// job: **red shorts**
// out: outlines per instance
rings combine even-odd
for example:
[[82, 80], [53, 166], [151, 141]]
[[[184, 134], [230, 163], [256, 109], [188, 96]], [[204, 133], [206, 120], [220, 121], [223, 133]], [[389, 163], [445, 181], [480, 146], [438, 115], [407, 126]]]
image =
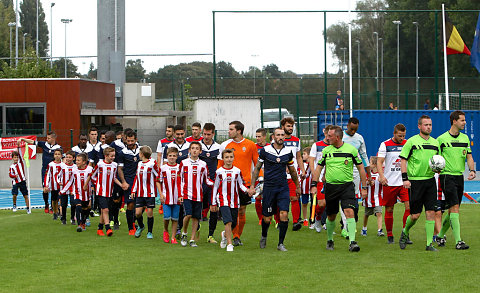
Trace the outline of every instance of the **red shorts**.
[[323, 187], [323, 182], [318, 182], [317, 185], [317, 200], [325, 200], [325, 194], [321, 192]]
[[402, 202], [410, 201], [409, 200], [408, 190], [402, 186], [383, 186], [383, 197], [382, 201], [384, 206], [394, 206], [395, 203], [397, 203], [397, 198]]

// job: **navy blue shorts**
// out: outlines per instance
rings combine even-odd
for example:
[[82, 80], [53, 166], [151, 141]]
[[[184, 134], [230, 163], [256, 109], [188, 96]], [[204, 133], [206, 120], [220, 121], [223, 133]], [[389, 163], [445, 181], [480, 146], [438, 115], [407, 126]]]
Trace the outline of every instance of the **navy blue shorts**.
[[107, 209], [109, 206], [109, 198], [107, 197], [102, 196], [98, 196], [98, 204], [100, 209]]
[[301, 203], [304, 204], [308, 204], [310, 200], [310, 194], [302, 194], [301, 199]]
[[89, 205], [90, 202], [88, 201], [83, 201], [79, 199], [75, 199], [75, 201], [74, 199], [75, 205], [81, 205], [83, 209], [87, 209]]
[[126, 190], [121, 189], [121, 187], [119, 187], [120, 189], [123, 193], [124, 198], [124, 202], [127, 204], [136, 202], [135, 197], [135, 195], [131, 193], [133, 182], [131, 183], [127, 182], [129, 185], [128, 189]]
[[236, 227], [237, 223], [238, 215], [238, 208], [231, 208], [227, 206], [222, 206], [221, 205], [220, 210], [224, 224], [231, 223], [232, 229]]
[[138, 208], [142, 208], [146, 206], [148, 208], [155, 208], [155, 197], [137, 197], [135, 200], [135, 207]]
[[184, 199], [183, 203], [185, 214], [187, 217], [189, 215], [196, 219], [201, 219], [202, 215], [202, 202], [194, 201], [188, 199]]
[[289, 210], [290, 203], [289, 188], [287, 184], [283, 186], [270, 186], [264, 185], [263, 193], [262, 198], [262, 212], [263, 216], [268, 217], [272, 216], [276, 211], [277, 207], [280, 211], [284, 211], [288, 212]]
[[18, 195], [18, 191], [19, 189], [23, 196], [28, 196], [28, 190], [26, 185], [26, 181], [22, 181], [22, 182], [15, 184], [12, 187], [12, 195]]

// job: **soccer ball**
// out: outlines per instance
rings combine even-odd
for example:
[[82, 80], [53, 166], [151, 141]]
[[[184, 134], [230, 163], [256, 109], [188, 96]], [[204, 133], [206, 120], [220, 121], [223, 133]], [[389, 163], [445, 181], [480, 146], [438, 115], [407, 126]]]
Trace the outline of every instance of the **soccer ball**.
[[431, 169], [433, 172], [438, 173], [442, 171], [445, 167], [445, 165], [446, 163], [444, 158], [440, 155], [434, 155], [429, 161], [429, 165]]

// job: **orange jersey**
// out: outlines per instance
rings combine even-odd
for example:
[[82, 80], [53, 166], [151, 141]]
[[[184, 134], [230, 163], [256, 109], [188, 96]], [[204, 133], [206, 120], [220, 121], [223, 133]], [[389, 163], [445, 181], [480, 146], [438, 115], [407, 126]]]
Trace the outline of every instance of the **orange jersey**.
[[244, 138], [239, 142], [235, 142], [232, 138], [222, 143], [220, 147], [220, 152], [218, 158], [218, 164], [217, 169], [223, 166], [222, 154], [223, 150], [228, 149], [234, 149], [234, 160], [233, 165], [241, 170], [246, 185], [248, 188], [251, 184], [251, 175], [253, 168], [257, 163], [258, 157], [258, 153], [256, 145], [253, 141]]

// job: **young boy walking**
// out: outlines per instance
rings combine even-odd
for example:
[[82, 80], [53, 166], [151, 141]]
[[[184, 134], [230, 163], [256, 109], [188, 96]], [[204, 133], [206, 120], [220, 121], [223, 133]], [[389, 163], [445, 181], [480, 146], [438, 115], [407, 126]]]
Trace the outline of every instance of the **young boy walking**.
[[[72, 150], [65, 153], [65, 162], [60, 163], [61, 169], [57, 176], [58, 180], [61, 190], [66, 185], [70, 178], [73, 174], [73, 170], [75, 166], [74, 162], [75, 154]], [[63, 225], [66, 225], [66, 218], [68, 201], [70, 197], [71, 213], [70, 221], [72, 225], [75, 225], [75, 215], [74, 194], [74, 190], [72, 185], [67, 189], [66, 189], [64, 193], [60, 195], [61, 203], [61, 221]]]
[[[181, 179], [179, 173], [179, 166], [176, 162], [178, 155], [178, 149], [172, 147], [167, 149], [167, 163], [161, 166], [160, 172], [161, 174], [160, 179], [162, 184], [162, 188], [160, 192], [160, 197], [163, 207], [164, 228], [163, 237], [163, 242], [168, 243], [176, 244], [178, 243], [175, 237], [175, 233], [177, 230], [180, 209], [180, 205], [183, 201], [181, 194]], [[172, 233], [170, 239], [169, 228], [169, 223], [171, 219], [172, 225]]]
[[53, 220], [57, 220], [59, 215], [58, 204], [59, 197], [59, 193], [61, 189], [60, 184], [58, 180], [58, 175], [61, 171], [62, 157], [63, 153], [62, 149], [56, 149], [53, 154], [54, 160], [48, 164], [48, 165], [44, 180], [44, 188], [43, 192], [48, 194], [50, 191], [51, 195], [51, 201], [53, 212]]
[[12, 188], [13, 206], [12, 211], [15, 212], [17, 211], [16, 200], [18, 193], [19, 189], [24, 197], [26, 205], [27, 213], [28, 214], [32, 213], [31, 212], [29, 204], [29, 196], [27, 187], [26, 183], [25, 170], [23, 159], [21, 155], [20, 147], [17, 147], [17, 151], [12, 151], [12, 160], [13, 162], [9, 169], [9, 176], [12, 180]]

